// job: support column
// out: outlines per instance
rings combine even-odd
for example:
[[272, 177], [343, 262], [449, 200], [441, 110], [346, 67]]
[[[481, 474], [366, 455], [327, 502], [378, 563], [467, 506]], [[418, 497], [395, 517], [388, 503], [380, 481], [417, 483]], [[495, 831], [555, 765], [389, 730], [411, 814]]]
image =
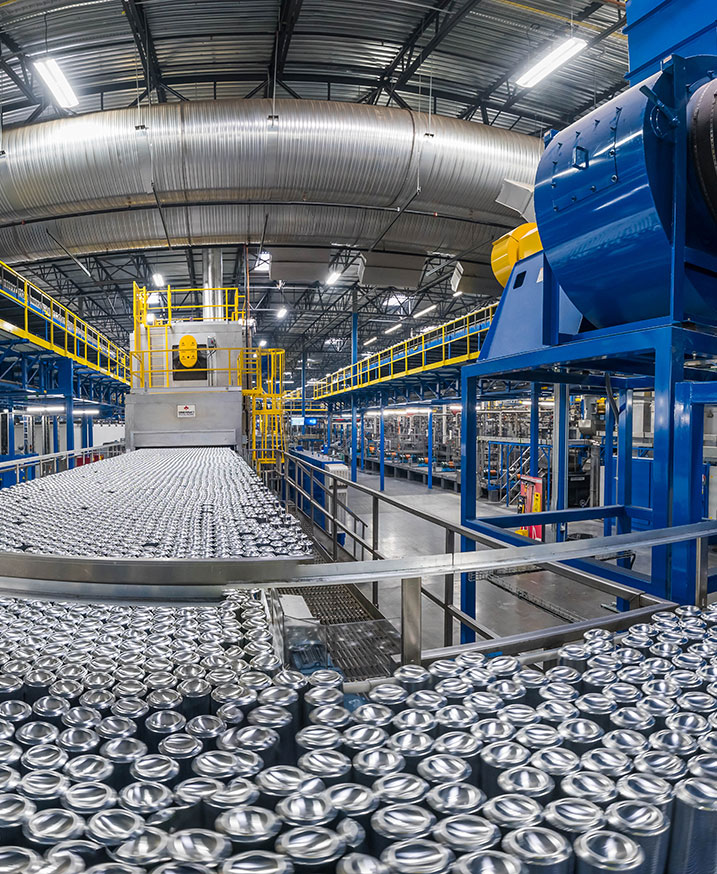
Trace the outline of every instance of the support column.
[[[604, 468], [603, 504], [607, 506], [614, 504], [614, 472], [615, 468], [614, 459], [614, 431], [615, 423], [613, 411], [608, 399], [606, 400], [605, 423]], [[609, 537], [612, 533], [613, 518], [606, 518], [603, 523], [604, 535]]]
[[[625, 507], [632, 504], [633, 442], [633, 390], [620, 391], [619, 397], [618, 456], [617, 503]], [[628, 533], [632, 530], [631, 518], [625, 514], [617, 519], [617, 534]], [[618, 610], [625, 611], [630, 610], [630, 601], [622, 598], [617, 598], [616, 602]], [[626, 568], [630, 567], [630, 559], [621, 557], [617, 562], [618, 566]]]
[[[551, 461], [552, 467], [551, 510], [563, 510], [567, 508], [568, 498], [568, 448], [569, 406], [570, 398], [568, 385], [560, 383], [554, 385], [554, 405], [553, 428], [552, 455]], [[564, 541], [566, 534], [566, 525], [557, 523], [554, 527], [555, 541]]]
[[54, 454], [58, 454], [60, 450], [59, 437], [59, 418], [56, 414], [52, 418], [52, 444], [53, 448], [52, 450]]
[[[461, 525], [467, 525], [469, 520], [475, 519], [477, 514], [477, 422], [476, 414], [477, 402], [477, 382], [475, 377], [469, 377], [463, 372], [461, 379], [462, 412], [461, 421]], [[474, 573], [463, 573], [461, 577], [461, 610], [471, 617], [476, 617], [476, 582]], [[461, 623], [460, 632], [460, 643], [475, 642], [475, 632]], [[461, 537], [461, 552], [475, 551], [476, 546], [475, 541]]]
[[[58, 386], [65, 399], [66, 429], [66, 450], [71, 453], [75, 448], [74, 429], [74, 363], [68, 359], [62, 359], [58, 365]], [[68, 458], [68, 469], [75, 467], [73, 458]]]
[[357, 482], [357, 437], [358, 439], [356, 419], [357, 414], [355, 394], [352, 394], [351, 403], [351, 449], [350, 460], [351, 482]]
[[385, 434], [384, 411], [384, 402], [382, 397], [380, 406], [379, 415], [379, 490], [383, 493], [385, 485]]
[[306, 433], [305, 417], [306, 415], [306, 362], [306, 351], [302, 350], [301, 377], [301, 406], [302, 428], [301, 432], [303, 437]]
[[365, 468], [365, 414], [363, 410], [360, 413], [360, 468], [363, 472]]
[[327, 405], [327, 423], [326, 446], [326, 451], [327, 455], [330, 452], [332, 440], [331, 438], [332, 436], [332, 416], [333, 406], [330, 402]]
[[529, 449], [530, 457], [530, 464], [529, 471], [531, 476], [536, 477], [539, 475], [539, 408], [540, 386], [536, 383], [531, 383], [530, 398], [531, 403], [530, 412], [530, 445]]
[[431, 410], [428, 416], [428, 424], [427, 445], [428, 449], [427, 462], [428, 467], [427, 478], [427, 485], [428, 489], [432, 489], [433, 485], [433, 411]]

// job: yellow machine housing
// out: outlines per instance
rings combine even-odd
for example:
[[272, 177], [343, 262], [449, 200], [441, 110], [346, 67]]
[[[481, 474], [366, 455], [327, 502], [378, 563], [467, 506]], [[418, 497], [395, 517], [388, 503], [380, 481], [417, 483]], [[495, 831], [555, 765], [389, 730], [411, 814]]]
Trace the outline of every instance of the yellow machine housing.
[[178, 346], [179, 356], [180, 363], [185, 367], [194, 367], [198, 359], [198, 347], [196, 338], [190, 335], [185, 335], [180, 338]]
[[504, 235], [494, 242], [491, 255], [491, 267], [496, 278], [502, 287], [506, 286], [514, 266], [520, 260], [543, 250], [536, 223], [525, 223]]

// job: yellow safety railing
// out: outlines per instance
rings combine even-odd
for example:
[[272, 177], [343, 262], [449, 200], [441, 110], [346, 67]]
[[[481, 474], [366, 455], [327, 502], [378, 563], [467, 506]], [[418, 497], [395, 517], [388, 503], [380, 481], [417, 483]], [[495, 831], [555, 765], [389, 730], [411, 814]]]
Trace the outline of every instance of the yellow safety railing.
[[[199, 354], [212, 353], [212, 361], [207, 360], [207, 367], [194, 366], [190, 368], [175, 365], [174, 356], [178, 348], [171, 348], [166, 341], [160, 348], [134, 349], [131, 354], [131, 373], [133, 386], [145, 389], [166, 387], [172, 385], [170, 378], [176, 375], [197, 374], [212, 374], [214, 385], [234, 387], [241, 387], [241, 382], [237, 376], [237, 359], [244, 348], [236, 347], [208, 347], [199, 345], [197, 349]], [[227, 362], [225, 366], [218, 366], [217, 361], [222, 359]], [[187, 381], [187, 386], [191, 388], [191, 382]], [[226, 375], [226, 381], [220, 377]]]
[[0, 301], [11, 301], [18, 309], [18, 324], [10, 320], [14, 316], [0, 317], [0, 330], [97, 372], [127, 384], [130, 382], [130, 357], [128, 353], [65, 306], [3, 262], [0, 262]]
[[275, 466], [283, 457], [285, 446], [283, 411], [283, 386], [285, 353], [283, 349], [245, 348], [240, 351], [238, 359], [238, 380], [246, 397], [251, 399], [251, 455], [254, 466], [259, 469], [267, 465]]
[[478, 357], [484, 336], [488, 330], [497, 305], [491, 304], [374, 353], [368, 355], [353, 365], [348, 365], [307, 387], [307, 399], [316, 401], [355, 389], [446, 366], [460, 364]]
[[[148, 289], [133, 283], [134, 321], [135, 334], [143, 327], [170, 326], [175, 323], [184, 322], [210, 321], [231, 322], [243, 321], [245, 317], [245, 293], [238, 288], [230, 287], [212, 289], [196, 288], [173, 288], [169, 285], [162, 289]], [[221, 298], [219, 303], [210, 304], [201, 302], [206, 297], [210, 297], [213, 293]]]

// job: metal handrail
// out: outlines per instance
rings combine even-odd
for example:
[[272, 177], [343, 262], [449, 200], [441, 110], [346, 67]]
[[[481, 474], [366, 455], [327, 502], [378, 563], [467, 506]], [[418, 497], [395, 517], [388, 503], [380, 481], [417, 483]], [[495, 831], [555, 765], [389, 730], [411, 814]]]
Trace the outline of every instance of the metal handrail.
[[[454, 604], [455, 573], [485, 572], [498, 566], [517, 567], [532, 564], [540, 564], [582, 584], [638, 605], [660, 600], [636, 588], [622, 585], [592, 574], [565, 566], [562, 562], [584, 557], [607, 557], [622, 549], [638, 546], [647, 547], [694, 538], [702, 549], [711, 530], [717, 532], [717, 523], [708, 522], [680, 530], [648, 531], [627, 535], [568, 542], [561, 544], [513, 547], [509, 556], [505, 542], [406, 505], [368, 487], [354, 482], [303, 460], [292, 458], [297, 474], [295, 479], [290, 479], [287, 464], [278, 472], [273, 484], [287, 503], [292, 489], [309, 502], [311, 512], [307, 514], [298, 500], [295, 507], [314, 523], [314, 509], [319, 509], [329, 523], [326, 529], [332, 538], [334, 561], [338, 554], [337, 534], [340, 530], [349, 534], [358, 545], [372, 556], [372, 560], [357, 562], [352, 573], [341, 566], [336, 570], [324, 567], [322, 576], [313, 569], [305, 583], [296, 578], [291, 583], [296, 586], [344, 583], [372, 583], [372, 601], [378, 607], [378, 579], [398, 578], [402, 580], [402, 604], [405, 595], [411, 602], [411, 623], [420, 623], [420, 616], [416, 618], [415, 598], [425, 597], [444, 611], [444, 647], [453, 646], [453, 619], [457, 620], [484, 638], [492, 639], [495, 635]], [[446, 554], [441, 556], [406, 558], [395, 561], [385, 559], [378, 549], [380, 509], [382, 503], [404, 511], [417, 518], [436, 524], [446, 531]], [[335, 494], [338, 483], [372, 497], [372, 543], [365, 540], [365, 529], [360, 538], [338, 519], [336, 498], [327, 503], [326, 496]], [[456, 536], [500, 550], [501, 558], [497, 563], [484, 553], [455, 553]], [[423, 585], [424, 576], [444, 576], [443, 599], [437, 596]], [[302, 488], [297, 479], [300, 470], [311, 475], [311, 494]], [[315, 472], [331, 480], [331, 487], [312, 480]], [[415, 634], [411, 639], [411, 660], [417, 660]], [[325, 493], [321, 504], [314, 496], [315, 484]], [[698, 591], [707, 592], [704, 579]], [[545, 550], [552, 551], [548, 560], [544, 556]], [[420, 632], [417, 645], [420, 651]]]
[[[122, 440], [90, 447], [41, 455], [25, 456], [0, 463], [0, 474], [9, 471], [15, 471], [15, 485], [20, 482], [20, 471], [34, 468], [33, 477], [40, 477], [58, 472], [62, 461], [67, 461], [99, 454], [105, 457], [112, 457], [121, 454], [125, 451], [125, 442]], [[48, 470], [49, 465], [53, 468]]]
[[[6, 320], [3, 321], [2, 329], [41, 348], [72, 360], [81, 365], [124, 383], [129, 383], [129, 356], [127, 350], [120, 347], [71, 310], [6, 264], [0, 261], [0, 295], [22, 308], [22, 325], [16, 325]], [[30, 318], [41, 318], [45, 324], [43, 335], [35, 333], [30, 326]]]
[[[307, 400], [320, 400], [342, 392], [388, 381], [394, 378], [451, 364], [456, 364], [470, 360], [479, 354], [480, 346], [457, 355], [446, 354], [447, 347], [452, 343], [488, 331], [497, 305], [492, 304], [368, 355], [357, 362], [347, 366], [312, 384], [311, 396], [307, 392]], [[429, 362], [425, 361], [427, 353], [442, 350], [440, 360]], [[408, 358], [416, 355], [421, 355], [422, 363], [415, 367], [408, 367]], [[395, 366], [397, 361], [403, 361], [405, 366], [398, 371]], [[389, 374], [382, 375], [381, 370], [388, 366]]]

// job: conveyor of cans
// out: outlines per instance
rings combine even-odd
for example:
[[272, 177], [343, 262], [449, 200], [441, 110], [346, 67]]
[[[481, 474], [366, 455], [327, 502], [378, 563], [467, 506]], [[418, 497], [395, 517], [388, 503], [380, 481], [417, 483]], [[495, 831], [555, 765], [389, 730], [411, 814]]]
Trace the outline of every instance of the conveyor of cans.
[[512, 656], [467, 651], [424, 667], [404, 664], [350, 709], [340, 672], [326, 668], [307, 675], [285, 668], [273, 650], [271, 622], [261, 592], [231, 591], [219, 604], [190, 606], [126, 605], [4, 599], [0, 606], [0, 870], [16, 872], [92, 872], [96, 874], [305, 874], [324, 871], [339, 874], [591, 874], [612, 871], [658, 874], [714, 874], [717, 863], [717, 608], [659, 611], [621, 636], [596, 627], [560, 649], [555, 666], [540, 670]]

